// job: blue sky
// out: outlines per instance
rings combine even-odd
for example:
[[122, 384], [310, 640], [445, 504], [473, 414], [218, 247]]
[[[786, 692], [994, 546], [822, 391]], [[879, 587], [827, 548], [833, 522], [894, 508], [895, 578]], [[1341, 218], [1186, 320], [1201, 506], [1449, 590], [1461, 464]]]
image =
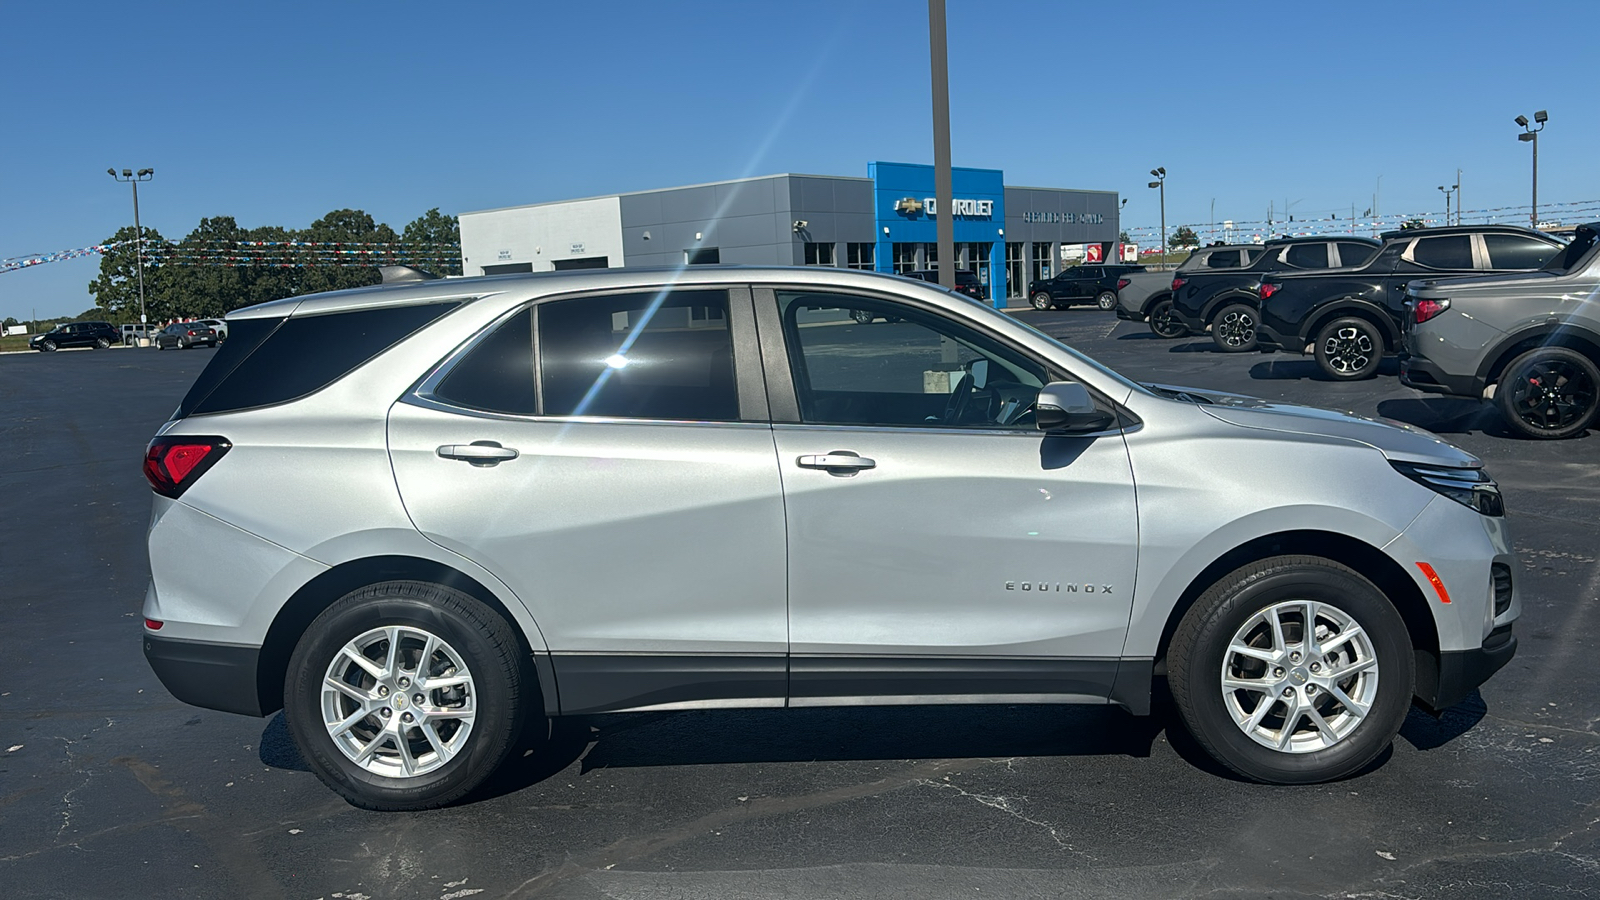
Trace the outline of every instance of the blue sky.
[[[9, 4], [0, 74], [8, 112], [0, 147], [0, 258], [93, 245], [132, 219], [129, 189], [104, 174], [107, 166], [157, 169], [140, 196], [144, 223], [179, 238], [204, 216], [233, 215], [243, 225], [304, 226], [333, 208], [358, 207], [398, 228], [430, 207], [461, 211], [778, 172], [864, 175], [868, 160], [931, 162], [924, 0], [832, 2], [324, 3]], [[1461, 167], [1467, 209], [1528, 202], [1529, 145], [1517, 141], [1513, 116], [1547, 107], [1552, 119], [1540, 143], [1540, 203], [1600, 199], [1593, 156], [1600, 130], [1589, 67], [1600, 4], [1520, 2], [1129, 4], [948, 0], [954, 163], [1004, 169], [1008, 184], [1113, 189], [1128, 197], [1124, 225], [1153, 225], [1159, 216], [1147, 169], [1168, 168], [1168, 224], [1217, 218], [1256, 219], [1288, 199], [1299, 216], [1368, 207], [1381, 174], [1383, 212], [1443, 210], [1439, 191]], [[0, 274], [0, 316], [63, 315], [89, 308], [95, 258]]]

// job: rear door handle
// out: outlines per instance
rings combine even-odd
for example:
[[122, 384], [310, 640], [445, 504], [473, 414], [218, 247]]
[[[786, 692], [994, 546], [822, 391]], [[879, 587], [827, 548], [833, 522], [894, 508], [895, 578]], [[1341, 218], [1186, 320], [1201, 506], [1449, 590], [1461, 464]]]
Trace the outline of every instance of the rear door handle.
[[520, 454], [516, 449], [504, 447], [497, 442], [491, 441], [476, 441], [469, 444], [452, 444], [442, 445], [437, 448], [437, 455], [442, 458], [466, 461], [475, 466], [494, 466], [501, 462], [517, 458]]
[[799, 456], [796, 463], [803, 468], [823, 469], [837, 475], [852, 475], [859, 470], [870, 469], [876, 466], [875, 460], [863, 457], [852, 451], [835, 450], [825, 454]]

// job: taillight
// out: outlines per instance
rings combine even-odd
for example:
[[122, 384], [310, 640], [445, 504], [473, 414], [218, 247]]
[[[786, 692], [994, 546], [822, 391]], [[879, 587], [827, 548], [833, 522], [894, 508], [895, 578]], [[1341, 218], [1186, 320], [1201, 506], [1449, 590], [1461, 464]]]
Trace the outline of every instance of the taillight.
[[1420, 299], [1416, 303], [1414, 309], [1414, 321], [1418, 324], [1424, 323], [1440, 314], [1449, 308], [1449, 300]]
[[1175, 277], [1172, 281], [1171, 286], [1171, 290], [1175, 292], [1179, 290], [1186, 283], [1186, 279], [1179, 277]]
[[1259, 296], [1264, 300], [1269, 298], [1280, 289], [1280, 285], [1270, 282], [1263, 282], [1259, 288]]
[[178, 498], [233, 446], [226, 438], [214, 436], [170, 435], [155, 438], [147, 447], [143, 467], [144, 474], [155, 492], [170, 498]]
[[1119, 278], [1116, 284], [1117, 290], [1123, 289], [1129, 286], [1131, 282], [1128, 278]]

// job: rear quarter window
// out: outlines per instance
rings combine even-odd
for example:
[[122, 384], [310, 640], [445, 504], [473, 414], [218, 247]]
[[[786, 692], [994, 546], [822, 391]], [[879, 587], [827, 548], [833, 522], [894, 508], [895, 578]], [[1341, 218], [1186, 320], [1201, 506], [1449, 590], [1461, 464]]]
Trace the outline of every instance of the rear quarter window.
[[1464, 234], [1422, 238], [1418, 240], [1412, 252], [1412, 260], [1420, 265], [1432, 268], [1470, 270], [1474, 268], [1474, 263], [1470, 236]]
[[173, 418], [266, 406], [291, 401], [320, 390], [460, 304], [453, 302], [372, 308], [348, 312], [281, 319], [244, 319], [230, 323], [230, 334], [183, 400]]

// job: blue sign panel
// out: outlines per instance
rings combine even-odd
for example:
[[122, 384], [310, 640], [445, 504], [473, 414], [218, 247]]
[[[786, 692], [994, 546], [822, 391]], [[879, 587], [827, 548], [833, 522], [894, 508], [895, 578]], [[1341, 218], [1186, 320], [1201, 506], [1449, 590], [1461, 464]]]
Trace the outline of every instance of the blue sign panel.
[[[877, 244], [875, 259], [877, 271], [893, 273], [893, 244], [898, 243], [936, 243], [939, 211], [935, 197], [934, 169], [931, 165], [873, 162], [868, 166], [869, 176], [874, 182], [874, 208]], [[989, 248], [989, 294], [996, 307], [1002, 307], [1006, 296], [1003, 229], [1005, 224], [1003, 171], [956, 167], [952, 169], [954, 204], [954, 240], [959, 243], [980, 243]]]

